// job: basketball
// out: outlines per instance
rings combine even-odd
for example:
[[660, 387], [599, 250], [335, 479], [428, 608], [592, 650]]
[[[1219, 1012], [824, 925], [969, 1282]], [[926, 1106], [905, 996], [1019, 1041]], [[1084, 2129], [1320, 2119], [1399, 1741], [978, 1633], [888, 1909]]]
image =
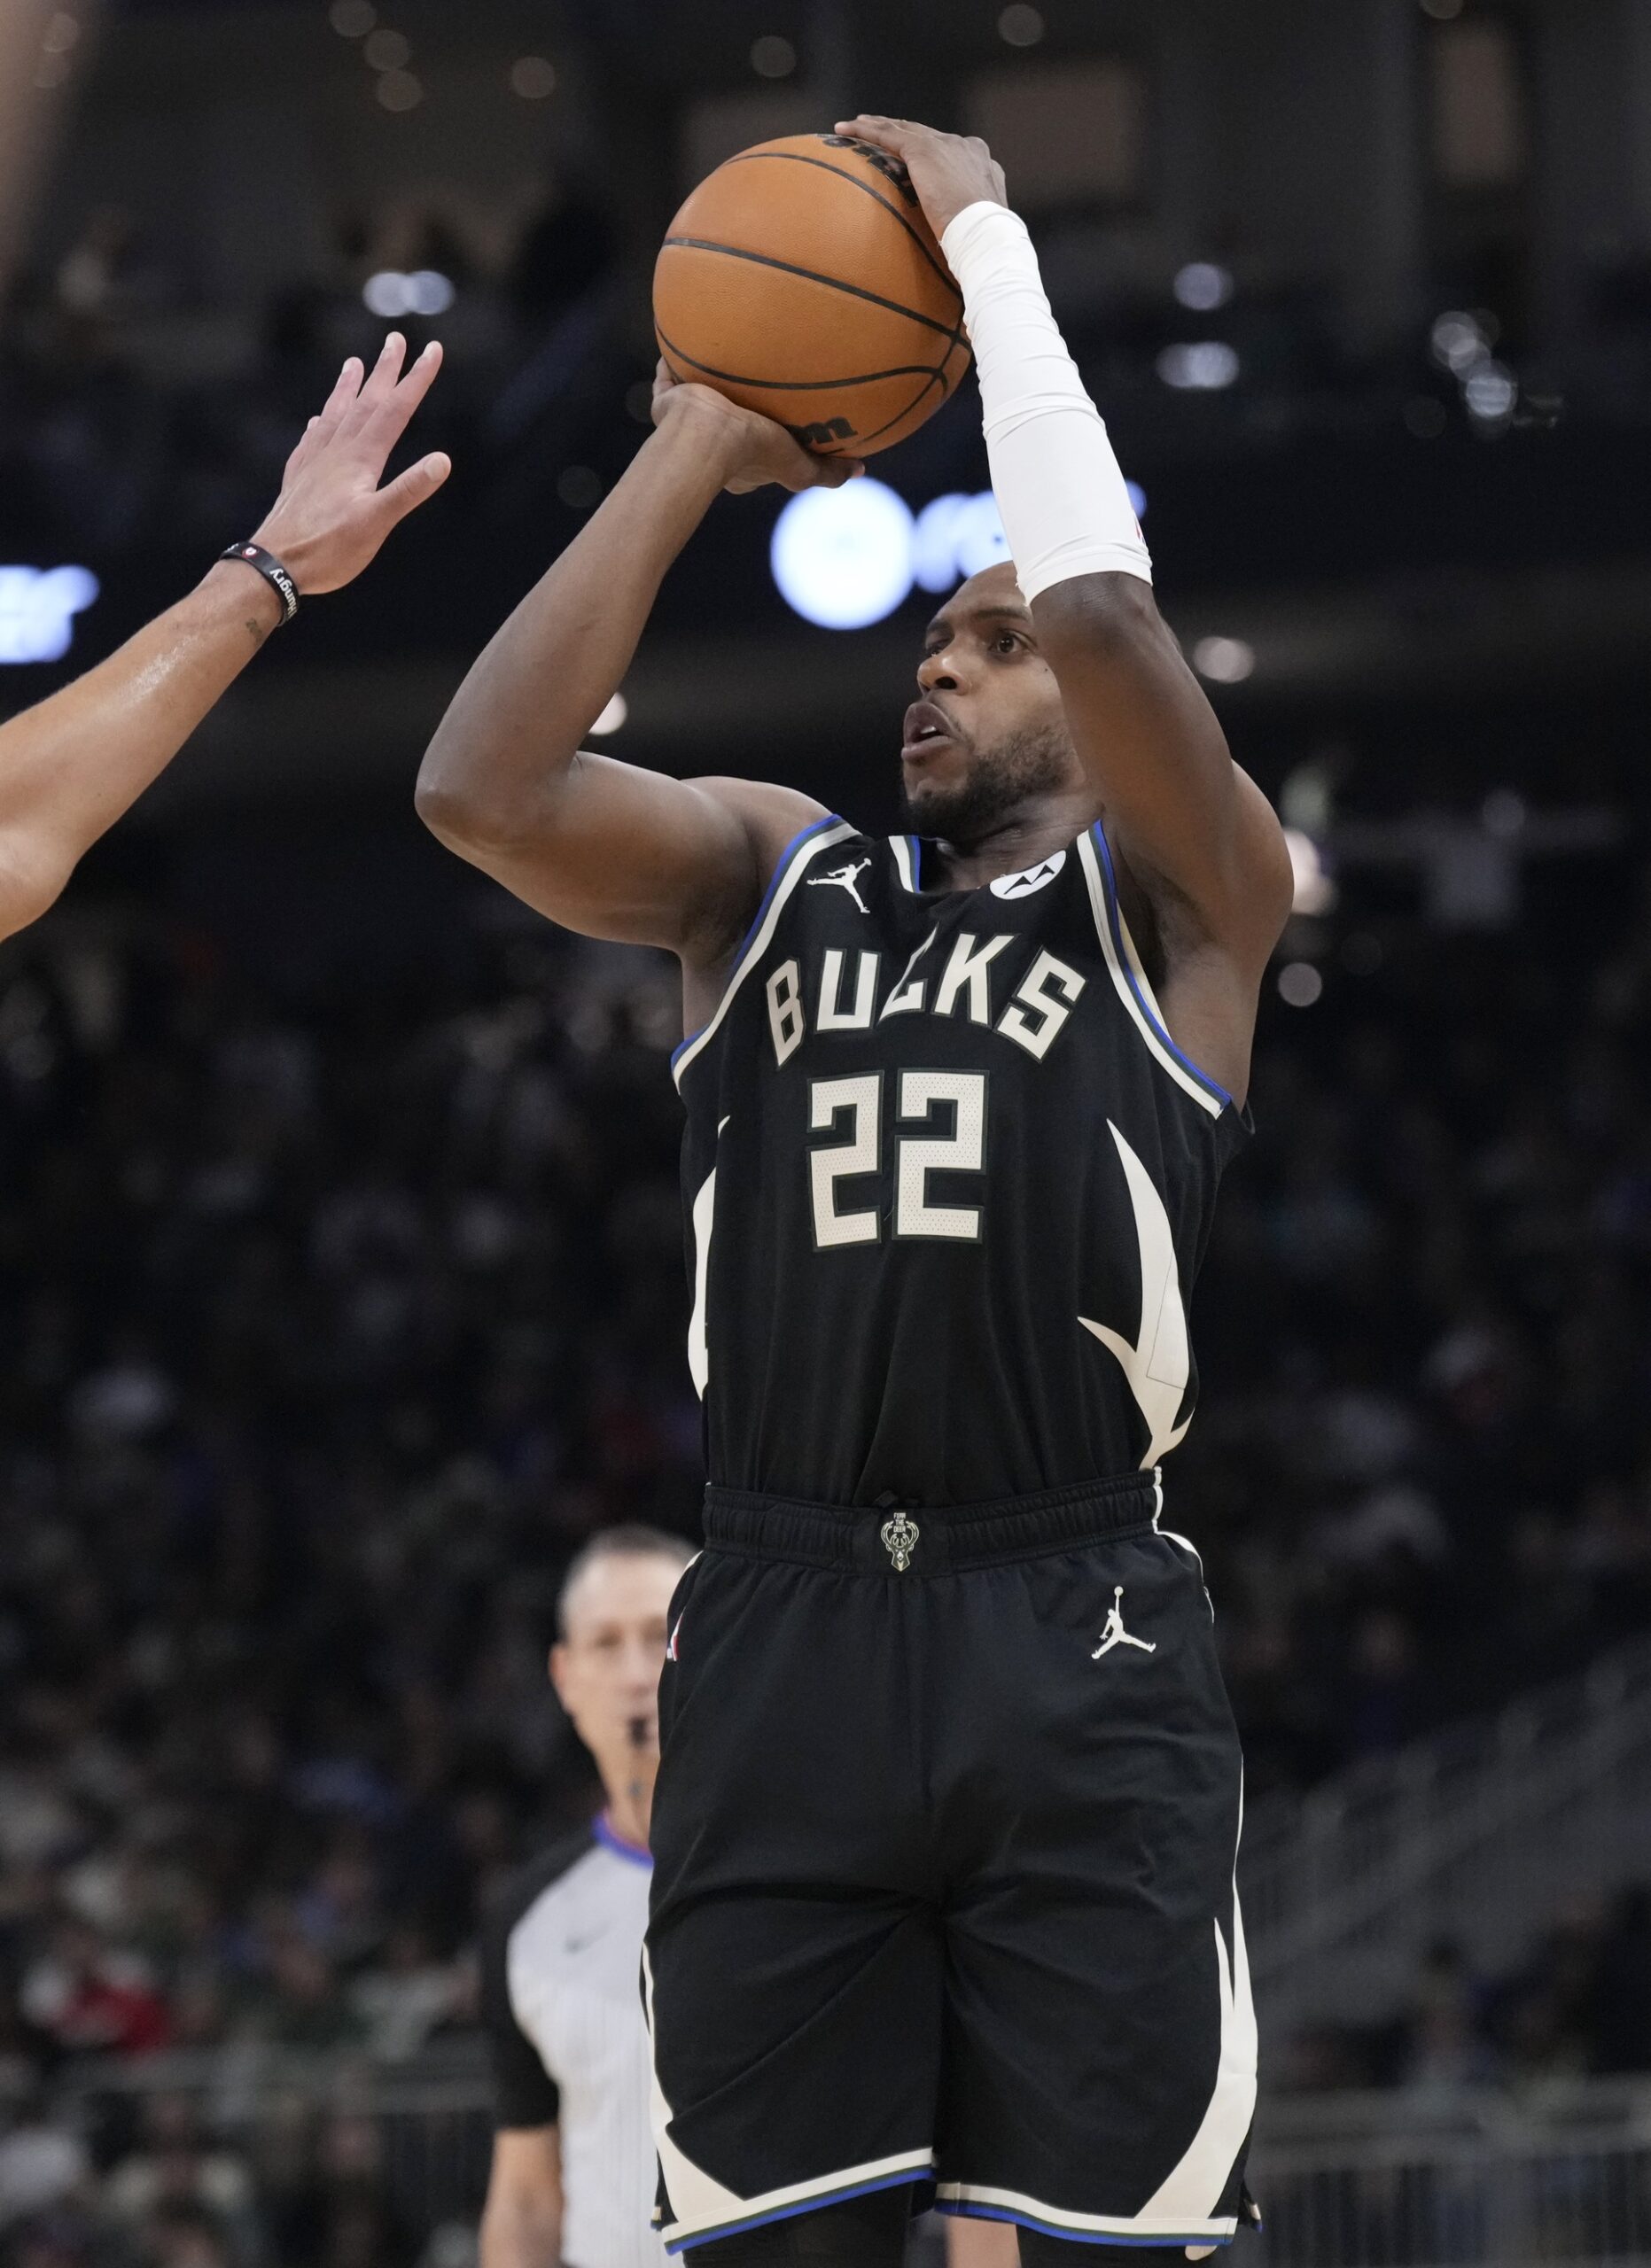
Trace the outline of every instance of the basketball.
[[661, 353], [677, 379], [707, 384], [744, 407], [775, 419], [813, 451], [862, 457], [885, 450], [916, 430], [946, 401], [969, 365], [961, 299], [902, 167], [882, 152], [823, 132], [775, 139], [730, 158], [697, 188], [677, 213], [657, 260], [653, 288], [654, 323]]

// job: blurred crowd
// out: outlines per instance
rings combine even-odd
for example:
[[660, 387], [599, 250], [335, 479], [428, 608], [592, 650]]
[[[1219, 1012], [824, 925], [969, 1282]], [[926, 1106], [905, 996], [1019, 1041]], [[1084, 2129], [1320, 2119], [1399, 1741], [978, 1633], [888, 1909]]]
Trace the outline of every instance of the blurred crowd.
[[[421, 432], [466, 468], [448, 507], [488, 525], [590, 509], [622, 470], [647, 423], [656, 349], [648, 316], [648, 251], [624, 242], [610, 183], [548, 168], [504, 192], [398, 194], [315, 218], [315, 255], [302, 276], [261, 296], [204, 303], [187, 257], [117, 202], [90, 206], [63, 244], [21, 271], [0, 307], [0, 488], [8, 540], [110, 558], [153, 543], [159, 514], [168, 541], [196, 546], [261, 512], [303, 422], [326, 393], [346, 353], [374, 355], [389, 325], [445, 347], [444, 379], [421, 417]], [[1476, 422], [1428, 322], [1374, 338], [1328, 288], [1279, 283], [1266, 255], [1189, 269], [1218, 299], [1188, 300], [1166, 255], [1147, 261], [1116, 227], [1083, 212], [1039, 217], [1038, 232], [1051, 302], [1086, 381], [1143, 467], [1253, 462], [1258, 449], [1286, 466], [1289, 445], [1383, 443], [1413, 455], [1416, 442], [1504, 431], [1507, 417]], [[1517, 422], [1546, 432], [1560, 415], [1584, 434], [1615, 433], [1644, 419], [1651, 322], [1632, 291], [1581, 339], [1566, 333], [1539, 361], [1514, 315], [1445, 317], [1530, 363], [1535, 387]], [[937, 489], [980, 480], [979, 434], [972, 418], [943, 417], [902, 447], [896, 481]], [[1212, 379], [1185, 376], [1176, 358], [1203, 353], [1213, 320], [1222, 371]], [[1445, 304], [1463, 287], [1452, 275], [1433, 287]]]
[[[1204, 1548], [1254, 1795], [1398, 1746], [1431, 1726], [1560, 1675], [1651, 1621], [1651, 1313], [1650, 915], [1627, 860], [1555, 882], [1515, 928], [1479, 935], [1421, 931], [1367, 977], [1340, 983], [1304, 1015], [1266, 1014], [1252, 1094], [1260, 1137], [1226, 1188], [1194, 1317], [1205, 1387], [1203, 1410], [1165, 1480], [1170, 1503]], [[1354, 930], [1341, 949], [1342, 967], [1380, 951], [1375, 936]]]
[[[526, 478], [543, 501], [570, 455], [627, 454], [647, 414], [647, 384], [627, 408], [627, 392], [653, 366], [622, 321], [611, 227], [605, 208], [577, 179], [544, 176], [486, 210], [402, 197], [339, 218], [308, 275], [259, 303], [201, 307], [176, 257], [169, 260], [124, 206], [95, 206], [59, 253], [25, 268], [0, 307], [0, 485], [11, 538], [111, 555], [152, 539], [161, 513], [168, 540], [192, 544], [262, 514], [304, 420], [324, 398], [346, 354], [373, 357], [388, 327], [403, 330], [415, 353], [430, 336], [442, 339], [446, 376], [420, 422], [425, 440], [463, 455], [480, 509], [501, 511]], [[519, 462], [519, 446], [530, 433], [539, 444], [530, 465]], [[602, 488], [562, 498], [588, 509]], [[547, 421], [555, 440], [549, 463], [542, 445]]]
[[[31, 2120], [30, 2101], [88, 2052], [317, 2047], [392, 2062], [470, 2033], [476, 1904], [497, 1874], [592, 1802], [593, 1782], [547, 1689], [543, 1663], [559, 1567], [596, 1526], [637, 1518], [692, 1532], [701, 1474], [699, 1418], [687, 1370], [675, 1098], [666, 1068], [679, 1005], [666, 962], [505, 923], [430, 967], [324, 950], [286, 960], [152, 906], [138, 918], [68, 908], [0, 961], [0, 2070], [13, 2129], [0, 2143], [0, 2205], [33, 2268], [131, 2257], [167, 2268], [260, 2261], [392, 2268], [406, 2253], [368, 2124], [346, 2114], [276, 2135], [281, 2178], [215, 2149], [163, 2095], [129, 2132], [86, 2137]], [[1408, 923], [1319, 938], [1330, 983], [1305, 1013], [1267, 994], [1253, 1091], [1260, 1138], [1231, 1176], [1195, 1309], [1204, 1407], [1167, 1472], [1170, 1518], [1203, 1548], [1254, 1795], [1296, 1787], [1569, 1667], [1651, 1622], [1651, 915], [1624, 893], [1626, 864], [1534, 902], [1516, 935], [1447, 936]], [[1523, 1978], [1487, 1987], [1443, 1949], [1404, 2040], [1323, 2042], [1320, 2077], [1473, 2076], [1512, 2062], [1616, 2070], [1651, 2033], [1621, 1982], [1645, 1937], [1643, 1900], [1584, 1934], [1561, 1932]], [[97, 2244], [39, 2202], [84, 2194], [92, 2148], [101, 2185]], [[251, 2223], [255, 2185], [288, 2203]]]
[[12, 2268], [444, 2268], [455, 2226], [424, 2211], [426, 2188], [409, 2164], [392, 2164], [383, 2123], [358, 2107], [318, 2108], [295, 2090], [261, 2104], [253, 2117], [198, 2090], [90, 2097], [74, 2119], [38, 2094], [18, 2097], [0, 2144], [0, 2250]]
[[1300, 2089], [1404, 2087], [1417, 2102], [1445, 2105], [1462, 2087], [1520, 2086], [1563, 2077], [1612, 2077], [1645, 2071], [1651, 2054], [1651, 1886], [1634, 1884], [1610, 1899], [1582, 1898], [1538, 1938], [1522, 1961], [1505, 1973], [1487, 1975], [1461, 1942], [1445, 1938], [1428, 1950], [1412, 2000], [1389, 2021], [1371, 2025], [1315, 2028], [1293, 2042], [1279, 2082]]
[[183, 927], [123, 949], [23, 947], [0, 989], [0, 2085], [20, 2124], [0, 2150], [0, 2217], [35, 2233], [54, 2264], [43, 2197], [83, 2198], [90, 2148], [103, 2179], [94, 2216], [54, 2221], [65, 2256], [213, 2268], [227, 2256], [374, 2267], [404, 2258], [383, 2172], [352, 2120], [289, 2134], [281, 2213], [243, 2214], [254, 2170], [191, 2150], [188, 2199], [121, 2171], [165, 2136], [31, 2131], [27, 2103], [87, 2054], [256, 2047], [399, 2059], [470, 2032], [476, 2006], [471, 1943], [479, 1899], [501, 1870], [593, 1806], [595, 1783], [547, 1688], [545, 1658], [560, 1567], [593, 1527], [625, 1517], [692, 1529], [699, 1478], [698, 1411], [681, 1355], [686, 1313], [674, 1162], [679, 1111], [665, 1065], [675, 991], [653, 958], [518, 944], [446, 1001], [421, 980], [363, 981], [287, 999], [230, 966], [211, 938]]

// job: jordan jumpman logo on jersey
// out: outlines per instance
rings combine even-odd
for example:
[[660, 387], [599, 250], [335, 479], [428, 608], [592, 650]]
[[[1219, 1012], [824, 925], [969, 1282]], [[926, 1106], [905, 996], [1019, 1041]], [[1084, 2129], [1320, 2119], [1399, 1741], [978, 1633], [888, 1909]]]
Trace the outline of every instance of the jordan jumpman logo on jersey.
[[1122, 1585], [1115, 1587], [1114, 1606], [1109, 1612], [1102, 1632], [1101, 1643], [1091, 1656], [1092, 1660], [1100, 1658], [1115, 1646], [1122, 1644], [1149, 1652], [1156, 1651], [1156, 1642], [1145, 1642], [1127, 1633], [1124, 1627], [1121, 1611]]
[[857, 878], [871, 863], [868, 858], [851, 866], [847, 864], [837, 869], [807, 877], [808, 886], [835, 885], [844, 888], [853, 897], [857, 906], [863, 914], [869, 911], [858, 891]]

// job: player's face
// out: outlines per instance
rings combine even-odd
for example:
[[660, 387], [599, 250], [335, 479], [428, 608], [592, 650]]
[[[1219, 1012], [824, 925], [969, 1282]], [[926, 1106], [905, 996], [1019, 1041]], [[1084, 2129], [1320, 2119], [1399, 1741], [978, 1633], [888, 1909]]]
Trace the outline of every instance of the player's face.
[[969, 850], [1040, 795], [1071, 785], [1079, 773], [1055, 675], [1040, 652], [1032, 617], [1015, 582], [1013, 567], [1005, 563], [970, 579], [930, 624], [917, 679], [922, 696], [907, 712], [901, 756], [903, 797], [915, 829]]
[[640, 1751], [650, 1758], [658, 1751], [657, 1694], [667, 1637], [666, 1610], [682, 1569], [675, 1560], [658, 1555], [619, 1555], [594, 1559], [565, 1604], [565, 1636], [551, 1651], [551, 1676], [564, 1707], [607, 1779], [624, 1769], [625, 1760]]

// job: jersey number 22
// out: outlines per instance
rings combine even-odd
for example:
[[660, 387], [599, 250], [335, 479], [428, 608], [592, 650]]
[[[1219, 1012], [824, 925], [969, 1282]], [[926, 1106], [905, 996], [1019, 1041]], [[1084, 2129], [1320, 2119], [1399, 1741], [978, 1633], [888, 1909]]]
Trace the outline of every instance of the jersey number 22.
[[[982, 1233], [980, 1207], [931, 1202], [929, 1177], [934, 1172], [980, 1174], [985, 1165], [986, 1079], [985, 1073], [907, 1069], [898, 1073], [897, 1129], [894, 1148], [892, 1235], [973, 1241]], [[818, 1249], [878, 1242], [887, 1204], [846, 1208], [839, 1205], [839, 1182], [881, 1172], [883, 1074], [813, 1080], [808, 1091], [811, 1131], [841, 1133], [844, 1138], [810, 1149], [809, 1162], [814, 1239]]]

